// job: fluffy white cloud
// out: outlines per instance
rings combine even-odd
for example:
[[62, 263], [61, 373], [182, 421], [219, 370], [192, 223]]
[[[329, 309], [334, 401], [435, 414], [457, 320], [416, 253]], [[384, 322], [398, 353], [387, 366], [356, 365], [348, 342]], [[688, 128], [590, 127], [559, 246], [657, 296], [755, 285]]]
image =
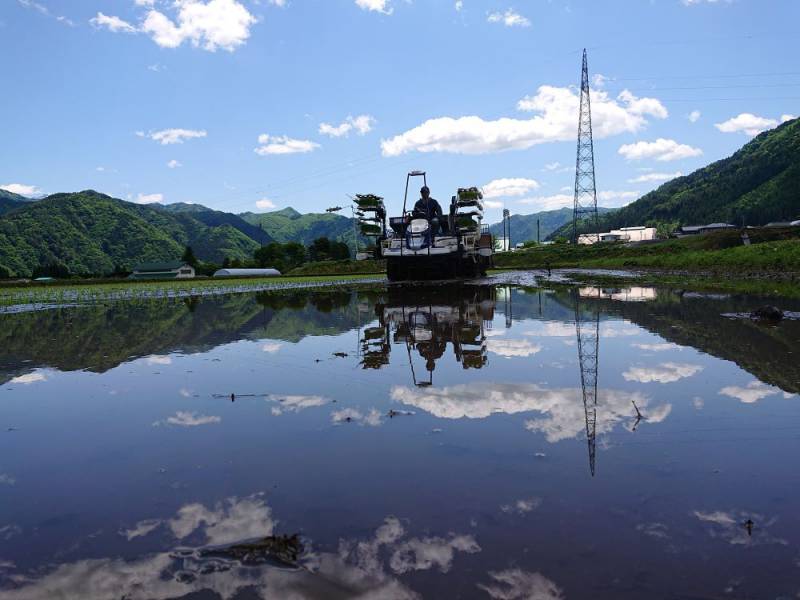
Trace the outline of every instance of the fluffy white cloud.
[[259, 146], [253, 150], [261, 156], [272, 155], [278, 155], [298, 153], [306, 153], [311, 152], [320, 147], [319, 144], [309, 140], [292, 139], [287, 136], [274, 136], [267, 134], [261, 134], [258, 138]]
[[282, 8], [286, 7], [287, 3], [287, 0], [269, 0], [269, 4]]
[[[504, 118], [488, 120], [475, 116], [433, 118], [410, 130], [380, 143], [384, 156], [395, 156], [414, 151], [423, 152], [444, 152], [473, 154], [526, 149], [538, 144], [559, 141], [574, 141], [576, 133], [576, 115], [579, 109], [579, 98], [573, 89], [566, 87], [540, 86], [535, 96], [527, 96], [518, 102], [518, 110], [540, 113], [530, 119]], [[595, 140], [627, 132], [636, 133], [647, 125], [647, 117], [666, 118], [667, 112], [658, 99], [638, 98], [626, 91], [611, 99], [606, 91], [595, 90], [593, 94], [593, 131]]]
[[167, 164], [168, 168], [173, 169], [178, 168], [184, 166], [177, 160], [173, 159], [167, 162]]
[[698, 5], [705, 3], [711, 4], [722, 3], [730, 3], [732, 0], [681, 0], [682, 4], [686, 6]]
[[271, 200], [267, 198], [264, 198], [257, 200], [255, 204], [257, 208], [262, 209], [272, 209], [276, 208], [275, 203]]
[[671, 383], [694, 375], [703, 370], [703, 366], [681, 363], [673, 363], [663, 363], [655, 367], [631, 367], [623, 373], [623, 377], [628, 381], [634, 381], [642, 383], [658, 382], [659, 383]]
[[204, 130], [196, 130], [177, 128], [173, 128], [145, 133], [140, 131], [135, 134], [140, 137], [147, 137], [163, 145], [181, 144], [187, 140], [207, 137], [207, 132]]
[[720, 131], [726, 133], [744, 133], [750, 136], [754, 136], [768, 129], [774, 128], [779, 124], [795, 118], [793, 115], [786, 114], [781, 116], [780, 120], [758, 116], [751, 113], [742, 113], [723, 122], [714, 125]]
[[513, 196], [521, 196], [539, 188], [540, 184], [536, 180], [527, 178], [502, 178], [493, 180], [482, 186], [482, 190], [484, 198], [497, 198]]
[[174, 4], [177, 11], [176, 22], [157, 10], [149, 10], [140, 29], [152, 38], [155, 43], [162, 47], [173, 48], [180, 46], [183, 42], [188, 40], [195, 46], [212, 52], [220, 48], [231, 52], [246, 42], [250, 35], [250, 27], [258, 21], [238, 0], [210, 0], [206, 2], [199, 0], [180, 0]]
[[632, 346], [645, 351], [657, 352], [673, 350], [680, 350], [681, 348], [675, 344], [667, 343], [654, 343], [650, 344], [646, 343], [633, 343]]
[[197, 413], [193, 411], [177, 411], [175, 415], [169, 417], [163, 421], [157, 421], [153, 423], [154, 426], [163, 425], [172, 425], [184, 427], [193, 427], [210, 424], [216, 424], [221, 422], [221, 417], [212, 415], [205, 415]]
[[489, 576], [495, 581], [489, 585], [478, 584], [479, 588], [483, 590], [494, 600], [564, 600], [563, 591], [552, 581], [537, 572], [533, 573], [516, 568], [497, 572], [489, 572]]
[[454, 5], [455, 10], [459, 12], [463, 9], [463, 0], [456, 0], [456, 1]]
[[523, 339], [489, 339], [487, 342], [487, 350], [492, 353], [508, 358], [515, 357], [525, 357], [533, 355], [541, 351], [542, 347], [539, 345]]
[[354, 422], [362, 425], [377, 426], [382, 424], [382, 414], [374, 408], [370, 409], [369, 412], [363, 413], [360, 410], [352, 408], [345, 408], [331, 413], [331, 421], [336, 424], [350, 422]]
[[134, 202], [140, 204], [148, 204], [159, 203], [163, 201], [163, 194], [159, 193], [147, 194], [143, 194], [139, 193]]
[[46, 374], [39, 372], [33, 372], [15, 377], [9, 380], [8, 384], [15, 384], [28, 385], [34, 383], [45, 381], [47, 380]]
[[355, 0], [356, 5], [363, 10], [382, 13], [387, 15], [391, 15], [393, 11], [390, 0]]
[[701, 111], [697, 110], [693, 110], [688, 116], [688, 120], [693, 123], [697, 122], [701, 117]]
[[636, 191], [623, 191], [605, 190], [597, 193], [598, 202], [602, 203], [604, 206], [613, 207], [622, 206], [631, 202], [639, 198], [640, 193]]
[[530, 20], [511, 9], [508, 9], [504, 12], [496, 12], [490, 13], [487, 17], [487, 21], [491, 23], [501, 23], [507, 27], [529, 27], [531, 24]]
[[[585, 432], [585, 415], [580, 388], [545, 388], [535, 384], [507, 384], [487, 382], [480, 382], [467, 385], [462, 384], [440, 388], [412, 388], [404, 386], [394, 386], [391, 391], [391, 399], [421, 409], [438, 418], [455, 419], [482, 419], [498, 413], [513, 414], [528, 412], [538, 412], [542, 414], [541, 418], [526, 420], [525, 429], [544, 433], [547, 441], [553, 443], [561, 440], [574, 438]], [[667, 404], [645, 410], [650, 400], [641, 393], [615, 390], [599, 390], [598, 395], [598, 406], [603, 406], [597, 415], [597, 433], [609, 432], [617, 422], [631, 418], [632, 412], [632, 400], [646, 414], [648, 423], [657, 423], [663, 421], [671, 411], [671, 405]]]
[[778, 388], [767, 385], [757, 380], [753, 380], [744, 387], [738, 386], [727, 386], [721, 389], [719, 393], [739, 400], [743, 403], [754, 403], [769, 396], [777, 394], [781, 392]]
[[155, 4], [155, 0], [135, 0], [135, 4], [138, 6], [147, 7], [151, 7]]
[[519, 499], [512, 503], [503, 505], [500, 508], [502, 512], [507, 513], [525, 514], [534, 510], [540, 506], [542, 502], [541, 498], [535, 497], [525, 499]]
[[490, 209], [499, 209], [503, 208], [504, 204], [502, 201], [489, 200], [485, 200], [483, 203], [485, 208]]
[[28, 196], [39, 194], [42, 191], [36, 186], [17, 183], [10, 183], [1, 185], [0, 184], [0, 189], [2, 189], [12, 193]]
[[627, 180], [630, 183], [646, 183], [667, 181], [684, 175], [681, 171], [677, 171], [674, 173], [655, 173], [657, 172], [643, 174], [635, 178]]
[[347, 137], [353, 129], [357, 134], [362, 136], [371, 131], [376, 120], [372, 116], [364, 114], [355, 117], [349, 116], [341, 123], [335, 126], [327, 123], [321, 123], [318, 130], [320, 134], [327, 135], [331, 137]]
[[266, 397], [268, 401], [278, 404], [272, 407], [271, 413], [277, 416], [287, 412], [292, 412], [296, 413], [304, 409], [318, 407], [328, 404], [331, 401], [326, 397], [314, 395], [270, 395]]
[[138, 29], [119, 17], [106, 15], [102, 12], [98, 12], [97, 15], [88, 21], [96, 28], [106, 28], [110, 31], [114, 32], [135, 33]]
[[619, 148], [618, 153], [629, 160], [653, 159], [662, 162], [678, 160], [703, 155], [702, 150], [685, 144], [681, 144], [671, 139], [659, 138], [652, 142], [646, 142], [642, 141], [631, 144], [625, 144]]
[[556, 162], [549, 163], [544, 166], [544, 170], [547, 171], [555, 171], [561, 169], [562, 167], [561, 163], [556, 161]]
[[167, 355], [151, 355], [145, 358], [148, 365], [168, 365], [172, 364], [172, 358]]

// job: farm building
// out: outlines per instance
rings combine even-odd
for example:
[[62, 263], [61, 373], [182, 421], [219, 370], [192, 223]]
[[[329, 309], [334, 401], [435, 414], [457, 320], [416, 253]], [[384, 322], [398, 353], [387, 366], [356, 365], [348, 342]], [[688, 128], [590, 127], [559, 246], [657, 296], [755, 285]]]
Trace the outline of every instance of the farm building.
[[[652, 227], [638, 226], [632, 227], [624, 227], [599, 234], [599, 241], [608, 242], [613, 242], [617, 241], [626, 242], [637, 242], [648, 241], [656, 239], [656, 228]], [[596, 243], [598, 240], [598, 236], [594, 234], [581, 234], [578, 239], [579, 244], [587, 245]]]
[[214, 273], [214, 277], [269, 277], [280, 276], [281, 274], [277, 269], [267, 268], [227, 268], [218, 270]]
[[171, 262], [162, 262], [144, 263], [136, 266], [128, 279], [174, 279], [195, 278], [195, 271], [192, 266], [180, 261], [173, 261]]

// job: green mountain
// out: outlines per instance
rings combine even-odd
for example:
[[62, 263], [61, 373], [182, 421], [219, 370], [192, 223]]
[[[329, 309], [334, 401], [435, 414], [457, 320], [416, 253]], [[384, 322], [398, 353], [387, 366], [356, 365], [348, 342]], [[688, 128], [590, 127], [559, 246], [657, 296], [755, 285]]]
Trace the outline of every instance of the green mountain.
[[[539, 221], [540, 239], [544, 240], [552, 233], [567, 223], [571, 223], [573, 212], [573, 208], [564, 208], [555, 210], [544, 211], [526, 215], [511, 215], [510, 220], [512, 242], [537, 241], [537, 220]], [[497, 238], [503, 236], [503, 225], [501, 221], [490, 226], [490, 232]], [[602, 214], [615, 210], [602, 207], [598, 207], [598, 212]]]
[[260, 244], [266, 244], [274, 240], [272, 237], [258, 226], [252, 224], [235, 214], [214, 210], [199, 204], [177, 203], [172, 203], [159, 208], [165, 211], [172, 213], [179, 213], [188, 214], [195, 219], [210, 227], [216, 227], [224, 225], [229, 225]]
[[39, 201], [26, 203], [0, 215], [0, 266], [19, 276], [28, 276], [36, 266], [54, 262], [64, 263], [74, 274], [107, 274], [119, 267], [128, 269], [140, 262], [180, 258], [186, 245], [191, 245], [198, 259], [219, 262], [225, 257], [248, 259], [259, 244], [230, 224], [210, 226], [186, 213], [172, 213], [161, 208], [122, 201], [91, 190], [81, 192], [53, 194]]
[[263, 226], [264, 231], [276, 241], [284, 243], [290, 241], [294, 241], [309, 245], [315, 238], [326, 237], [332, 240], [343, 241], [352, 246], [354, 241], [353, 219], [330, 213], [315, 213], [301, 214], [292, 208], [286, 208], [281, 210], [264, 213], [254, 213], [248, 212], [238, 215], [244, 220], [257, 227]]
[[14, 209], [25, 205], [31, 201], [28, 198], [6, 190], [0, 189], [0, 215]]
[[[725, 222], [734, 224], [761, 225], [774, 221], [792, 220], [800, 218], [800, 119], [795, 119], [760, 134], [731, 156], [713, 163], [690, 174], [670, 181], [625, 207], [601, 217], [601, 231], [619, 227], [663, 223], [675, 223], [681, 225], [707, 224], [714, 222]], [[552, 235], [568, 235], [567, 226]]]

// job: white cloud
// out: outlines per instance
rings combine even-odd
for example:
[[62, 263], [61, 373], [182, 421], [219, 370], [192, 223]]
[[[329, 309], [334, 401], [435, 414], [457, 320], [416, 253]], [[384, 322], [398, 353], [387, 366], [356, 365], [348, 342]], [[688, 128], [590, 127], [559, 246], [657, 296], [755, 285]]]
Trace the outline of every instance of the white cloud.
[[481, 549], [472, 535], [458, 535], [451, 532], [447, 538], [437, 537], [413, 538], [399, 545], [392, 555], [389, 561], [390, 568], [397, 574], [407, 573], [411, 571], [429, 570], [435, 567], [442, 573], [446, 573], [450, 570], [456, 550], [470, 554], [480, 552]]
[[258, 138], [259, 145], [254, 151], [261, 156], [272, 155], [278, 155], [298, 153], [306, 153], [311, 152], [320, 147], [319, 144], [309, 140], [292, 139], [287, 136], [272, 136], [268, 134], [261, 134]]
[[640, 193], [636, 191], [621, 191], [605, 190], [597, 193], [598, 202], [602, 203], [605, 206], [612, 206], [610, 207], [622, 206], [631, 202], [639, 198]]
[[510, 514], [515, 513], [521, 515], [532, 511], [540, 506], [542, 502], [541, 498], [535, 497], [525, 499], [519, 499], [512, 503], [503, 505], [500, 508], [502, 512]]
[[285, 8], [287, 5], [287, 0], [269, 0], [269, 4], [282, 8]]
[[331, 413], [331, 421], [336, 424], [348, 422], [354, 422], [362, 425], [377, 426], [382, 424], [382, 416], [380, 412], [373, 408], [368, 413], [362, 413], [359, 409], [345, 408]]
[[507, 27], [529, 27], [531, 24], [530, 20], [511, 9], [508, 9], [504, 12], [496, 12], [490, 13], [487, 17], [487, 21], [491, 23], [501, 23]]
[[[436, 388], [414, 388], [403, 386], [394, 386], [391, 391], [391, 398], [397, 402], [416, 407], [438, 418], [453, 419], [484, 419], [496, 414], [516, 414], [528, 412], [540, 412], [542, 417], [525, 421], [526, 430], [544, 432], [547, 441], [552, 443], [565, 439], [575, 438], [584, 432], [585, 417], [580, 388], [545, 388], [535, 384], [509, 384], [486, 382], [479, 382]], [[597, 433], [609, 432], [618, 421], [630, 419], [632, 412], [632, 400], [646, 414], [648, 424], [662, 422], [671, 413], [671, 404], [665, 404], [648, 409], [649, 399], [641, 393], [605, 389], [598, 392], [598, 406], [603, 406], [597, 415]]]
[[255, 204], [257, 208], [267, 210], [276, 208], [275, 203], [271, 200], [265, 197], [261, 199], [257, 200]]
[[768, 129], [774, 128], [781, 123], [795, 118], [791, 115], [782, 115], [780, 120], [758, 116], [751, 113], [742, 113], [723, 122], [714, 125], [720, 131], [726, 133], [744, 133], [750, 136], [754, 136]]
[[323, 406], [331, 402], [328, 398], [316, 395], [269, 395], [266, 400], [277, 404], [271, 408], [272, 414], [277, 416], [287, 412], [292, 412], [296, 413], [305, 409]]
[[156, 426], [164, 424], [185, 427], [193, 427], [211, 424], [216, 424], [221, 422], [221, 417], [212, 415], [205, 415], [197, 413], [193, 411], [177, 411], [175, 415], [169, 417], [164, 421], [157, 421], [152, 424]]
[[44, 373], [36, 372], [32, 372], [34, 373], [29, 373], [15, 377], [9, 380], [8, 384], [15, 384], [28, 385], [34, 383], [45, 381], [48, 379]]
[[390, 4], [390, 0], [355, 0], [356, 5], [363, 10], [382, 13], [388, 15], [392, 15], [393, 9]]
[[643, 343], [633, 343], [632, 346], [642, 350], [654, 352], [658, 352], [672, 350], [678, 350], [681, 348], [675, 344], [667, 343], [655, 343], [651, 344]]
[[635, 381], [641, 383], [657, 382], [662, 384], [674, 382], [694, 375], [703, 370], [703, 366], [681, 363], [673, 363], [663, 363], [655, 367], [631, 367], [623, 373], [624, 379], [628, 381]]
[[699, 5], [705, 3], [711, 4], [722, 3], [729, 3], [733, 0], [681, 0], [682, 4], [686, 6]]
[[701, 111], [697, 110], [693, 110], [688, 116], [688, 120], [693, 123], [697, 122], [701, 117]]
[[678, 160], [703, 155], [702, 150], [685, 144], [681, 144], [671, 139], [659, 138], [652, 142], [646, 142], [642, 141], [631, 144], [625, 144], [619, 148], [618, 153], [629, 160], [653, 159], [662, 162]]
[[349, 115], [343, 122], [336, 126], [326, 123], [321, 123], [318, 130], [320, 134], [327, 135], [331, 137], [347, 137], [351, 131], [355, 130], [357, 134], [362, 136], [371, 131], [373, 126], [376, 121], [374, 117], [365, 114], [354, 117]]
[[734, 386], [726, 386], [719, 391], [719, 394], [728, 396], [739, 400], [743, 403], [754, 403], [766, 397], [780, 393], [780, 389], [765, 384], [757, 380], [749, 382], [746, 387]]
[[180, 540], [185, 539], [197, 530], [202, 531], [208, 544], [215, 545], [227, 544], [244, 540], [272, 535], [274, 524], [270, 507], [265, 504], [260, 493], [240, 499], [233, 497], [210, 508], [198, 503], [189, 504], [181, 507], [174, 518], [169, 521], [168, 525], [174, 536]]
[[486, 209], [498, 209], [503, 208], [504, 204], [502, 201], [489, 200], [485, 200], [483, 203]]
[[[385, 156], [395, 156], [414, 151], [474, 154], [526, 149], [539, 144], [560, 141], [574, 141], [579, 101], [576, 91], [568, 87], [540, 86], [535, 96], [527, 96], [518, 102], [518, 110], [540, 113], [530, 119], [504, 118], [488, 120], [475, 116], [433, 118], [410, 130], [381, 142], [382, 151]], [[596, 90], [593, 95], [593, 132], [596, 140], [626, 132], [636, 133], [647, 125], [647, 117], [664, 118], [668, 113], [657, 99], [639, 98], [624, 92], [615, 99], [609, 97], [607, 92]]]
[[628, 180], [628, 183], [646, 183], [667, 181], [679, 177], [680, 177], [684, 174], [680, 171], [676, 171], [675, 173], [657, 173], [655, 172], [643, 174], [635, 178]]
[[495, 582], [489, 585], [478, 584], [479, 588], [483, 590], [494, 600], [563, 600], [565, 596], [560, 588], [552, 581], [537, 572], [533, 573], [516, 568], [497, 572], [490, 571], [489, 575]]
[[55, 15], [44, 5], [33, 0], [17, 0], [22, 7], [33, 9], [47, 17], [53, 18], [60, 23], [71, 27], [76, 26], [74, 22], [65, 16]]
[[162, 193], [145, 194], [139, 193], [137, 197], [134, 202], [138, 204], [146, 204], [161, 203], [164, 198]]
[[496, 198], [514, 196], [521, 196], [539, 188], [540, 184], [536, 180], [527, 178], [502, 178], [493, 180], [482, 186], [482, 190], [484, 198]]
[[6, 184], [0, 185], [0, 189], [2, 189], [12, 193], [28, 196], [39, 194], [42, 191], [36, 186], [17, 183], [10, 183]]
[[151, 7], [155, 4], [155, 0], [135, 0], [135, 4], [138, 6], [145, 7]]
[[172, 364], [172, 357], [165, 355], [150, 355], [145, 359], [148, 365], [168, 365]]
[[562, 167], [561, 163], [556, 161], [556, 162], [549, 163], [544, 166], [544, 170], [547, 171], [555, 171], [561, 168]]
[[147, 137], [163, 145], [181, 144], [187, 140], [207, 137], [207, 132], [204, 130], [196, 130], [177, 128], [173, 128], [146, 133], [140, 132], [135, 132], [138, 137]]
[[280, 351], [283, 346], [283, 344], [279, 342], [267, 342], [262, 345], [262, 351], [267, 353], [274, 354]]
[[603, 88], [609, 80], [609, 78], [599, 73], [597, 73], [592, 76], [591, 81], [592, 86], [596, 88]]
[[508, 358], [515, 357], [525, 357], [533, 355], [541, 351], [542, 347], [527, 340], [521, 339], [489, 339], [487, 342], [487, 350], [492, 353]]
[[167, 164], [168, 168], [173, 169], [178, 168], [184, 166], [177, 160], [173, 159], [167, 162]]
[[153, 531], [161, 525], [163, 521], [156, 519], [149, 519], [138, 522], [133, 528], [120, 531], [119, 533], [125, 537], [130, 541], [138, 537], [144, 537]]
[[137, 28], [117, 16], [112, 16], [106, 15], [102, 12], [98, 12], [97, 15], [89, 20], [90, 24], [97, 28], [106, 28], [112, 32], [134, 33], [137, 32]]
[[457, 12], [460, 12], [463, 8], [463, 0], [456, 0], [454, 7]]
[[250, 28], [258, 20], [237, 0], [180, 0], [174, 3], [177, 13], [175, 22], [164, 14], [156, 10], [149, 10], [141, 26], [141, 31], [149, 35], [153, 41], [161, 47], [172, 48], [178, 47], [185, 41], [190, 41], [192, 45], [212, 52], [220, 48], [231, 52], [246, 42], [250, 35]]

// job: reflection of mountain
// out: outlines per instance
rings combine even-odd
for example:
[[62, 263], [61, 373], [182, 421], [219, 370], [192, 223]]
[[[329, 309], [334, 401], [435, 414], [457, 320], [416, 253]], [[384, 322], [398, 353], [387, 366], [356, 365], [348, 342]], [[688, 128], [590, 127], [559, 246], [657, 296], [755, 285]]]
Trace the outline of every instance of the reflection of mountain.
[[106, 305], [56, 309], [1, 316], [0, 333], [0, 384], [18, 374], [39, 367], [51, 367], [66, 371], [84, 369], [101, 373], [129, 360], [144, 356], [174, 352], [195, 353], [241, 339], [278, 339], [295, 342], [308, 335], [337, 334], [357, 327], [358, 319], [353, 293], [302, 290], [283, 293], [242, 294], [216, 297], [188, 298], [183, 301], [120, 302]]
[[[722, 315], [733, 313], [747, 314], [759, 305], [758, 299], [738, 297], [715, 297], [664, 291], [659, 291], [655, 299], [648, 302], [621, 302], [603, 299], [593, 301], [601, 303], [603, 312], [619, 315], [673, 343], [694, 348], [722, 359], [732, 361], [760, 380], [790, 393], [800, 393], [800, 362], [797, 355], [800, 348], [800, 320], [786, 320], [775, 326], [768, 326], [743, 318], [730, 318]], [[782, 309], [799, 310], [797, 302], [781, 300]], [[558, 294], [558, 301], [572, 301], [565, 295]]]

